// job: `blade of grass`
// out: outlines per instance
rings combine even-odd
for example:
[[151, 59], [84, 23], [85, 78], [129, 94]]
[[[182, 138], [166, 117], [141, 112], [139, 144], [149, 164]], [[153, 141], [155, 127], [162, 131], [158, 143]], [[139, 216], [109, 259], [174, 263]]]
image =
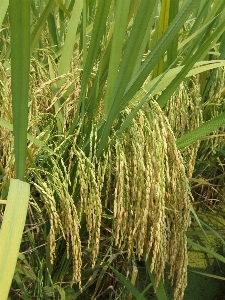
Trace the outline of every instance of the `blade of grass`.
[[30, 187], [28, 183], [23, 182], [17, 179], [11, 179], [10, 184], [6, 207], [0, 232], [0, 270], [1, 278], [0, 283], [1, 299], [7, 299], [8, 294], [14, 273], [18, 255], [24, 226], [26, 218], [30, 191]]
[[65, 6], [61, 0], [56, 0], [59, 5], [61, 9], [69, 19], [71, 18], [71, 14], [70, 13]]
[[87, 86], [93, 67], [95, 61], [99, 51], [100, 43], [102, 37], [105, 32], [105, 26], [109, 10], [111, 4], [111, 0], [104, 0], [106, 1], [102, 1], [98, 2], [98, 5], [93, 26], [93, 27], [90, 44], [84, 68], [81, 85], [81, 91], [76, 114], [74, 119], [69, 130], [68, 135], [74, 134], [73, 133], [78, 121], [78, 117], [81, 111], [81, 116], [83, 119], [85, 112], [85, 95]]
[[[203, 35], [197, 38], [192, 40], [189, 47], [188, 52], [184, 60], [184, 64], [186, 63], [189, 58], [193, 55], [198, 48], [202, 46], [202, 44], [201, 37], [211, 35], [211, 31], [213, 31], [213, 26], [215, 26], [216, 20], [216, 19], [220, 18], [223, 19], [224, 17], [221, 12], [223, 12], [225, 4], [224, 1], [218, 1], [217, 5], [210, 3], [210, 1], [207, 1], [205, 5], [203, 6], [202, 11], [202, 21], [201, 19], [197, 17], [196, 20], [196, 24], [194, 24], [190, 32], [190, 35], [191, 33], [196, 31], [196, 29], [204, 26], [208, 23], [209, 25], [206, 31], [205, 29]], [[203, 22], [200, 26], [199, 21]]]
[[135, 65], [136, 59], [140, 52], [140, 46], [146, 33], [147, 28], [149, 28], [149, 23], [153, 26], [154, 18], [155, 6], [159, 2], [156, 0], [152, 1], [152, 5], [149, 5], [148, 1], [142, 0], [139, 6], [139, 8], [136, 14], [131, 33], [125, 47], [124, 53], [118, 75], [114, 91], [113, 99], [111, 101], [110, 110], [108, 113], [107, 118], [110, 116], [116, 117], [114, 116], [118, 114], [118, 109], [121, 105], [121, 100], [131, 80], [131, 76], [133, 72]]
[[188, 0], [178, 14], [171, 23], [160, 39], [144, 61], [141, 67], [135, 76], [130, 82], [123, 97], [123, 108], [140, 88], [155, 66], [159, 61], [166, 51], [171, 44], [173, 40], [179, 32], [184, 23], [187, 19], [190, 14], [194, 11], [198, 5], [197, 1], [192, 0]]
[[[216, 68], [223, 67], [225, 66], [225, 60], [212, 60], [210, 61], [201, 61], [194, 64], [193, 68], [189, 71], [185, 77], [186, 78], [199, 74], [202, 72]], [[151, 92], [151, 96], [153, 96], [163, 91], [178, 74], [184, 66], [179, 66], [177, 67], [172, 69], [168, 71], [164, 72], [165, 75], [159, 82]], [[134, 98], [137, 99], [141, 99], [142, 96], [143, 98], [143, 91], [144, 91], [148, 92], [155, 84], [157, 80], [158, 82], [159, 76], [149, 82], [141, 89], [135, 94]]]
[[45, 8], [43, 12], [39, 18], [38, 17], [38, 21], [31, 35], [30, 48], [30, 54], [31, 52], [31, 55], [34, 50], [39, 38], [42, 31], [44, 27], [49, 14], [54, 3], [54, 0], [49, 0], [48, 3]]
[[192, 273], [200, 274], [201, 275], [212, 278], [221, 280], [225, 280], [225, 277], [223, 277], [211, 274], [201, 272], [195, 271], [193, 271], [191, 270]]
[[[27, 139], [31, 141], [33, 143], [40, 148], [45, 148], [49, 153], [50, 151], [50, 153], [55, 155], [56, 153], [54, 151], [47, 147], [45, 142], [40, 140], [37, 138], [33, 136], [28, 133], [27, 135]], [[6, 128], [11, 131], [13, 131], [13, 124], [11, 124], [5, 120], [1, 118], [0, 119], [0, 125]]]
[[212, 46], [212, 44], [216, 42], [222, 34], [224, 32], [225, 24], [225, 19], [222, 19], [224, 20], [220, 22], [220, 24], [205, 42], [199, 48], [193, 56], [189, 59], [181, 70], [178, 76], [175, 77], [158, 99], [157, 101], [161, 108], [163, 108], [166, 104], [168, 100], [172, 95], [175, 91], [178, 86], [183, 80], [188, 73], [197, 61], [206, 55]]
[[17, 272], [15, 272], [14, 277], [15, 280], [21, 292], [22, 296], [24, 300], [29, 300], [28, 295], [26, 291], [22, 280], [20, 276]]
[[83, 59], [82, 64], [83, 62], [83, 69], [86, 61], [87, 55], [87, 35], [86, 31], [87, 23], [87, 3], [85, 0], [83, 4], [82, 22], [81, 38], [82, 42]]
[[187, 243], [192, 246], [199, 249], [204, 252], [211, 255], [212, 256], [222, 262], [225, 263], [225, 257], [217, 253], [212, 250], [211, 250], [208, 248], [202, 246], [198, 244], [193, 242], [189, 239], [187, 239]]
[[199, 222], [211, 231], [213, 235], [214, 235], [221, 240], [222, 243], [225, 247], [225, 241], [223, 237], [215, 230], [210, 226], [202, 220], [200, 219], [199, 218]]
[[[141, 294], [143, 297], [145, 293], [152, 287], [153, 287], [153, 284], [151, 283], [149, 283], [146, 288], [145, 288]], [[140, 300], [139, 296], [137, 300]]]
[[126, 287], [129, 292], [132, 293], [132, 294], [136, 299], [141, 300], [147, 300], [141, 293], [131, 282], [126, 279], [126, 277], [119, 272], [117, 270], [110, 266], [110, 268], [111, 268], [113, 272], [119, 280], [122, 285]]
[[47, 18], [49, 34], [49, 38], [50, 44], [54, 51], [57, 52], [58, 50], [58, 45], [59, 47], [58, 43], [57, 28], [56, 26], [54, 17], [52, 13], [49, 13], [48, 17]]
[[0, 15], [0, 28], [2, 27], [2, 23], [4, 19], [6, 12], [8, 8], [9, 2], [9, 0], [1, 0], [1, 4]]
[[203, 233], [203, 234], [208, 242], [210, 243], [209, 237], [208, 236], [203, 228], [199, 219], [196, 213], [195, 212], [195, 211], [192, 205], [191, 204], [190, 209], [195, 219]]
[[155, 23], [155, 17], [157, 14], [158, 5], [158, 1], [155, 1], [152, 12], [151, 17], [149, 20], [148, 27], [147, 26], [146, 32], [139, 47], [140, 47], [139, 52], [136, 57], [136, 61], [135, 59], [134, 64], [132, 75], [131, 78], [132, 78], [135, 76], [142, 64], [143, 56], [144, 53], [148, 51], [146, 46], [148, 43], [149, 38], [150, 40], [150, 34], [151, 30]]
[[[155, 292], [158, 299], [159, 300], [168, 300], [166, 292], [162, 280], [160, 280]], [[147, 270], [148, 273], [152, 284], [155, 285], [155, 279], [156, 275], [152, 272], [150, 272], [151, 261], [152, 259], [152, 254], [150, 253], [148, 258], [146, 262], [146, 266]], [[144, 251], [144, 257], [146, 254], [145, 249]]]
[[[209, 78], [203, 94], [202, 99], [200, 104], [204, 103], [206, 97], [209, 92], [211, 85], [212, 87], [213, 81], [215, 78], [216, 74], [218, 71], [218, 69], [215, 69], [210, 76], [210, 78]], [[225, 34], [224, 32], [221, 38], [220, 45], [219, 49], [220, 55], [218, 59], [224, 59], [225, 57]]]
[[108, 83], [106, 93], [106, 95], [104, 99], [104, 110], [105, 114], [108, 112], [110, 105], [117, 76], [123, 47], [124, 38], [127, 26], [127, 21], [129, 12], [130, 0], [128, 1], [119, 1], [116, 6], [115, 13], [115, 24], [112, 41], [111, 55], [110, 58], [108, 76]]
[[220, 114], [220, 115], [205, 123], [199, 127], [185, 134], [181, 137], [176, 140], [176, 142], [178, 149], [181, 149], [186, 147], [197, 141], [202, 139], [203, 138], [207, 135], [216, 130], [225, 124], [225, 113]]
[[[162, 0], [161, 3], [161, 8], [160, 12], [159, 21], [157, 28], [157, 35], [158, 41], [162, 35], [166, 30], [168, 26], [169, 19], [170, 5], [170, 0]], [[158, 76], [163, 73], [164, 69], [164, 57], [162, 57], [158, 64], [154, 67], [153, 74], [153, 78], [157, 77]]]
[[[170, 46], [167, 51], [167, 66], [169, 66], [175, 61], [177, 57], [178, 43], [178, 33], [174, 38], [171, 45]], [[175, 18], [178, 13], [179, 9], [179, 0], [170, 0], [170, 4], [169, 19], [169, 24], [171, 23], [174, 18]]]
[[[58, 72], [58, 76], [65, 74], [69, 71], [70, 67], [71, 57], [72, 59], [74, 46], [76, 39], [76, 34], [83, 6], [83, 0], [79, 0], [75, 2], [72, 12], [69, 25], [67, 29], [67, 32], [64, 45], [62, 51], [61, 59], [60, 60]], [[57, 121], [58, 133], [62, 135], [64, 122], [64, 117], [62, 111], [60, 110], [62, 103], [62, 99], [58, 99], [54, 105], [55, 109], [55, 111], [57, 114]], [[58, 89], [65, 83], [66, 79], [61, 79], [56, 83], [52, 86], [53, 90], [53, 94], [55, 95]], [[54, 77], [53, 70], [50, 59], [48, 60], [49, 64], [49, 68], [52, 69], [51, 74], [52, 74], [51, 79]]]
[[30, 4], [29, 0], [9, 0], [10, 10], [11, 38], [11, 79], [12, 99], [13, 121], [14, 143], [15, 153], [16, 175], [17, 179], [23, 180], [25, 171], [26, 151], [27, 137], [28, 115], [28, 97], [29, 81], [30, 59]]
[[[77, 1], [76, 1], [73, 8], [69, 25], [67, 29], [67, 32], [64, 46], [62, 52], [61, 61], [60, 59], [59, 67], [58, 76], [65, 74], [69, 71], [70, 67], [71, 57], [72, 59], [74, 46], [76, 39], [76, 34], [83, 6], [83, 0], [79, 0]], [[61, 79], [57, 84], [58, 88], [65, 82], [65, 79]]]

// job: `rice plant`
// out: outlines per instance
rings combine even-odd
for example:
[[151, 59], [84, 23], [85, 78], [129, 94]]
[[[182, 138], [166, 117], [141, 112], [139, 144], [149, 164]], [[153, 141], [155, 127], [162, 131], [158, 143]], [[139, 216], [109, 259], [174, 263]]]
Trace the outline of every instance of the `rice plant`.
[[[148, 299], [151, 290], [158, 299], [169, 299], [164, 283], [168, 278], [173, 288], [173, 299], [183, 299], [187, 284], [188, 244], [197, 246], [185, 236], [191, 222], [191, 212], [201, 224], [192, 206], [192, 189], [193, 177], [198, 180], [209, 152], [210, 142], [218, 155], [221, 171], [225, 163], [221, 160], [224, 155], [223, 127], [225, 123], [223, 86], [224, 66], [224, 38], [225, 34], [224, 1], [203, 0], [199, 1], [129, 0], [124, 1], [102, 0], [31, 0], [10, 1], [2, 0], [0, 6], [0, 71], [0, 123], [2, 132], [0, 147], [1, 195], [2, 233], [8, 210], [12, 211], [16, 222], [17, 196], [12, 197], [12, 177], [18, 178], [27, 188], [22, 215], [21, 228], [25, 225], [23, 236], [19, 236], [20, 250], [14, 253], [15, 259], [9, 264], [11, 271], [3, 298], [43, 299], [133, 299]], [[138, 289], [136, 263], [143, 261], [150, 281], [142, 292]], [[0, 275], [4, 273], [4, 255], [7, 246], [2, 244], [0, 250]], [[1, 238], [13, 243], [8, 237], [11, 232], [15, 234], [15, 228], [9, 227]], [[208, 249], [207, 251], [223, 261], [221, 257]], [[203, 140], [213, 132], [213, 138]], [[25, 204], [28, 199], [31, 190], [28, 209]], [[0, 278], [0, 287], [5, 284]]]

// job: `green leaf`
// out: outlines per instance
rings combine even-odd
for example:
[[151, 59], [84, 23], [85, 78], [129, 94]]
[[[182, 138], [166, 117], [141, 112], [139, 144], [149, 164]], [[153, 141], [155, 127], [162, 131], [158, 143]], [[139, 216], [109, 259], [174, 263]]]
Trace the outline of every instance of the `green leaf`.
[[[56, 153], [46, 146], [46, 145], [45, 141], [42, 141], [38, 139], [39, 138], [33, 136], [29, 134], [27, 134], [27, 139], [31, 141], [33, 143], [40, 148], [44, 148], [45, 149], [52, 154], [56, 155]], [[0, 125], [8, 129], [8, 130], [13, 131], [13, 124], [11, 124], [5, 120], [1, 118], [0, 119]]]
[[[138, 103], [136, 104], [143, 102], [144, 97], [146, 100], [153, 96], [162, 92], [178, 74], [184, 66], [178, 66], [178, 67], [171, 69], [168, 70], [163, 73], [144, 85], [144, 87], [139, 90], [135, 95], [132, 100], [133, 104]], [[199, 74], [202, 72], [216, 68], [223, 67], [225, 66], [225, 60], [213, 60], [211, 61], [201, 61], [196, 63], [186, 76], [186, 78]], [[145, 97], [148, 96], [149, 94], [149, 97]]]
[[171, 23], [160, 39], [144, 61], [141, 67], [135, 76], [131, 81], [128, 86], [125, 94], [123, 97], [123, 108], [130, 100], [141, 87], [144, 82], [154, 67], [160, 60], [172, 42], [174, 37], [177, 35], [187, 18], [193, 11], [198, 5], [198, 2], [193, 0], [188, 0], [178, 14]]
[[[158, 299], [159, 300], [168, 300], [166, 292], [162, 280], [160, 280], [155, 292]], [[156, 275], [152, 272], [150, 272], [151, 261], [152, 259], [152, 254], [150, 253], [148, 258], [146, 262], [146, 266], [147, 270], [148, 273], [151, 281], [154, 287], [155, 283], [155, 279]], [[146, 251], [144, 249], [144, 255], [146, 255]]]
[[56, 0], [58, 3], [61, 9], [69, 19], [71, 18], [71, 14], [70, 13], [65, 6], [61, 0]]
[[225, 277], [223, 277], [211, 274], [201, 272], [195, 271], [193, 271], [191, 270], [192, 273], [200, 274], [201, 275], [212, 278], [221, 280], [225, 280]]
[[26, 152], [28, 117], [28, 97], [29, 81], [30, 59], [30, 0], [9, 0], [10, 8], [11, 36], [11, 79], [12, 99], [13, 121], [14, 144], [15, 152], [16, 176], [18, 179], [23, 180], [25, 170]]
[[107, 20], [109, 9], [111, 4], [111, 0], [104, 0], [106, 1], [102, 1], [98, 2], [97, 12], [96, 13], [94, 21], [93, 29], [91, 37], [90, 45], [88, 50], [88, 54], [86, 60], [83, 73], [81, 85], [81, 89], [79, 101], [76, 114], [72, 124], [69, 130], [68, 135], [73, 134], [73, 133], [78, 121], [78, 116], [80, 113], [80, 107], [81, 109], [81, 116], [83, 119], [85, 112], [85, 95], [87, 86], [93, 67], [95, 61], [99, 51], [100, 43], [104, 33], [105, 33], [105, 25]]
[[209, 237], [208, 236], [203, 228], [201, 223], [197, 215], [194, 210], [193, 206], [191, 204], [190, 209], [195, 219], [203, 233], [203, 234], [208, 242], [210, 243]]
[[190, 239], [187, 239], [188, 244], [194, 247], [199, 249], [204, 252], [211, 255], [212, 256], [222, 262], [225, 263], [225, 257], [215, 252], [214, 251], [200, 245], [191, 241]]
[[1, 278], [0, 283], [1, 299], [7, 299], [8, 294], [11, 284], [14, 273], [17, 260], [24, 226], [26, 218], [27, 211], [30, 192], [30, 188], [29, 184], [21, 181], [17, 179], [11, 179], [10, 184], [6, 207], [0, 232], [0, 270]]
[[186, 147], [199, 140], [200, 140], [205, 137], [205, 136], [218, 129], [225, 124], [225, 113], [220, 114], [220, 115], [205, 123], [199, 127], [185, 134], [181, 137], [176, 140], [176, 142], [178, 149], [181, 149]]
[[14, 278], [20, 290], [24, 300], [29, 300], [28, 295], [26, 291], [22, 280], [19, 274], [17, 272], [14, 274]]
[[[177, 59], [178, 43], [178, 33], [176, 37], [174, 37], [174, 38], [171, 45], [169, 47], [167, 51], [167, 67], [168, 67]], [[169, 20], [169, 24], [171, 23], [174, 18], [175, 18], [178, 13], [179, 9], [179, 0], [170, 0], [170, 5]]]
[[2, 27], [2, 23], [5, 17], [6, 12], [8, 8], [9, 2], [9, 0], [1, 0], [1, 4], [0, 15], [0, 28]]
[[106, 91], [106, 95], [104, 99], [104, 107], [105, 115], [108, 111], [111, 103], [111, 99], [113, 95], [113, 92], [115, 84], [117, 78], [120, 61], [121, 56], [123, 48], [123, 45], [125, 34], [127, 27], [127, 21], [129, 12], [130, 0], [126, 0], [128, 1], [119, 1], [116, 6], [115, 11], [115, 15], [114, 30], [112, 40], [112, 45], [110, 58], [109, 65], [108, 78], [108, 82]]
[[200, 219], [199, 218], [200, 223], [210, 230], [214, 236], [216, 236], [222, 243], [224, 247], [225, 245], [225, 241], [223, 237], [215, 230], [210, 226], [202, 220]]
[[34, 50], [39, 38], [44, 27], [49, 14], [54, 3], [54, 0], [49, 0], [48, 3], [45, 8], [42, 14], [41, 15], [38, 19], [38, 21], [31, 35], [30, 50], [30, 54], [31, 52], [31, 55]]
[[[73, 55], [74, 46], [76, 39], [76, 34], [83, 6], [83, 0], [77, 0], [74, 5], [69, 25], [67, 29], [67, 32], [64, 46], [62, 52], [61, 61], [60, 59], [59, 67], [58, 76], [65, 74], [69, 71], [71, 59]], [[57, 84], [58, 88], [65, 82], [65, 79], [61, 79]]]
[[179, 75], [174, 78], [163, 93], [160, 96], [157, 100], [157, 101], [161, 108], [163, 108], [166, 104], [168, 100], [172, 95], [175, 91], [176, 89], [197, 61], [206, 55], [211, 48], [212, 47], [212, 43], [217, 41], [218, 39], [224, 31], [225, 23], [225, 19], [224, 19], [210, 36], [204, 42], [199, 48], [194, 55], [191, 56], [189, 60], [185, 60], [185, 64], [184, 66], [179, 73]]
[[114, 268], [110, 266], [110, 267], [116, 276], [119, 280], [121, 284], [125, 286], [130, 293], [132, 293], [132, 294], [136, 299], [141, 300], [147, 300], [141, 293], [131, 282], [126, 279], [124, 275], [123, 275], [115, 269]]

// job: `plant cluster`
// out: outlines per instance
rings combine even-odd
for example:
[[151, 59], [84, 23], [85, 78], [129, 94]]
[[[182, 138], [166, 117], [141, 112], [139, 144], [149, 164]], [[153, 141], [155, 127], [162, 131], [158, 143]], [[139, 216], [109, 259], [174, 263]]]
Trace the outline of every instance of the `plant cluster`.
[[[205, 236], [204, 222], [197, 217], [197, 204], [205, 192], [223, 200], [223, 190], [218, 188], [224, 184], [224, 156], [225, 152], [224, 133], [225, 115], [224, 111], [225, 21], [225, 1], [201, 0], [172, 1], [164, 0], [129, 0], [123, 1], [103, 0], [2, 0], [0, 6], [0, 114], [1, 136], [0, 142], [1, 222], [0, 239], [4, 241], [0, 249], [0, 273], [8, 273], [7, 282], [0, 281], [0, 288], [4, 285], [4, 297], [28, 299], [84, 299], [145, 299], [152, 286], [156, 297], [161, 300], [169, 299], [164, 283], [168, 278], [173, 288], [173, 297], [178, 300], [183, 299], [187, 284], [188, 244], [214, 256], [224, 263], [224, 257], [186, 238], [192, 216]], [[144, 262], [150, 281], [143, 291], [139, 291], [137, 276], [139, 262]], [[20, 218], [17, 212], [19, 208], [21, 213], [20, 232], [15, 240], [7, 239], [11, 232], [15, 234], [15, 225]], [[5, 225], [10, 212], [14, 220], [10, 227]], [[11, 247], [15, 250], [7, 255], [6, 247]], [[210, 229], [225, 244], [222, 236]], [[206, 200], [208, 208], [211, 202]]]

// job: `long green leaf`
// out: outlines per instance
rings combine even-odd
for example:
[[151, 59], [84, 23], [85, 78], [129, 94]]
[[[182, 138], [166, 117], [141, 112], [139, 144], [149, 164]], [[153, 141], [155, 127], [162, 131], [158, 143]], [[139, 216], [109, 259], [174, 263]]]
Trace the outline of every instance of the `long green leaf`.
[[209, 237], [208, 236], [203, 228], [201, 223], [196, 213], [195, 212], [195, 211], [192, 205], [191, 204], [190, 209], [195, 219], [198, 224], [198, 225], [203, 233], [203, 234], [208, 242], [210, 243]]
[[[54, 0], [49, 0], [48, 3], [45, 8], [43, 12], [39, 18], [37, 23], [31, 35], [30, 52], [32, 53], [34, 50], [39, 38], [44, 27], [49, 14], [54, 3]], [[21, 2], [23, 2], [22, 0]]]
[[2, 23], [3, 22], [7, 9], [9, 4], [9, 0], [1, 0], [1, 4], [0, 5], [1, 5], [0, 10], [0, 29], [2, 25]]
[[[174, 38], [171, 45], [170, 46], [167, 51], [167, 65], [168, 67], [175, 61], [177, 57], [178, 45], [178, 33]], [[169, 20], [169, 24], [171, 23], [174, 18], [175, 18], [178, 13], [179, 9], [179, 0], [170, 0], [170, 5]]]
[[123, 275], [115, 269], [114, 268], [110, 266], [110, 267], [114, 273], [121, 283], [121, 284], [125, 286], [130, 293], [132, 293], [132, 294], [136, 299], [141, 300], [147, 300], [137, 289], [131, 282], [126, 279], [124, 275]]
[[[225, 2], [223, 1], [218, 1], [215, 5], [214, 3], [213, 7], [209, 0], [206, 4], [206, 5], [203, 6], [201, 14], [202, 14], [202, 20], [198, 16], [195, 23], [192, 28], [190, 32], [190, 34], [200, 28], [205, 26], [208, 22], [208, 27], [204, 29], [204, 31], [201, 36], [198, 36], [194, 38], [192, 38], [192, 40], [189, 44], [188, 52], [187, 53], [183, 62], [183, 64], [186, 64], [187, 62], [195, 52], [196, 51], [200, 48], [201, 48], [204, 41], [209, 35], [210, 37], [212, 30], [213, 32], [213, 27], [215, 27], [216, 19], [221, 18], [225, 18], [218, 14], [224, 11]], [[201, 21], [203, 22], [200, 26], [199, 22]]]
[[181, 149], [186, 147], [199, 140], [200, 140], [205, 137], [205, 136], [218, 129], [225, 124], [225, 113], [220, 114], [220, 115], [205, 123], [199, 127], [187, 133], [181, 137], [176, 140], [176, 142], [178, 149]]
[[70, 13], [65, 6], [61, 0], [56, 0], [58, 3], [61, 9], [69, 19], [71, 18], [71, 14]]
[[[47, 147], [45, 141], [39, 140], [38, 137], [35, 137], [31, 135], [28, 132], [27, 137], [28, 141], [29, 140], [33, 143], [40, 148], [44, 148], [45, 149], [50, 153], [56, 155], [56, 153], [54, 151]], [[13, 131], [13, 124], [12, 124], [1, 118], [0, 119], [0, 125], [6, 128], [11, 131]]]
[[[179, 72], [182, 66], [180, 66], [173, 69], [167, 71], [162, 74], [151, 81], [145, 85], [143, 89], [140, 89], [131, 102], [138, 104], [136, 106], [126, 118], [119, 129], [115, 134], [112, 142], [122, 134], [126, 127], [128, 127], [132, 120], [135, 116], [144, 103], [150, 99], [153, 96], [163, 91], [169, 84], [172, 80]], [[189, 73], [185, 77], [189, 77], [214, 68], [225, 66], [225, 61], [206, 61], [196, 63], [193, 69], [189, 71]]]
[[220, 240], [225, 247], [225, 241], [223, 237], [215, 230], [210, 226], [202, 220], [200, 219], [199, 218], [200, 223], [210, 230], [213, 235], [220, 239]]
[[[166, 30], [168, 27], [169, 20], [170, 4], [170, 0], [162, 0], [161, 3], [161, 7], [159, 19], [157, 29], [156, 27], [157, 33], [157, 38], [159, 39]], [[152, 78], [154, 78], [158, 76], [163, 73], [164, 69], [164, 57], [162, 57], [156, 66], [155, 66], [153, 71]]]
[[178, 33], [190, 14], [195, 10], [199, 3], [193, 0], [188, 0], [178, 14], [171, 23], [160, 39], [150, 53], [135, 76], [130, 82], [128, 86], [125, 94], [123, 97], [123, 108], [130, 100], [141, 87], [144, 82], [154, 67], [159, 61], [172, 42]]
[[7, 298], [14, 273], [18, 255], [24, 226], [26, 218], [28, 204], [30, 191], [30, 187], [28, 183], [23, 182], [17, 179], [11, 179], [10, 184], [6, 207], [0, 232], [0, 272], [1, 276], [0, 283], [1, 299], [5, 300]]
[[96, 12], [91, 39], [90, 45], [88, 50], [88, 54], [86, 60], [83, 73], [81, 85], [81, 89], [79, 101], [77, 111], [74, 119], [69, 130], [68, 135], [73, 134], [73, 133], [78, 121], [78, 116], [80, 113], [80, 107], [81, 109], [81, 116], [84, 117], [85, 111], [85, 95], [89, 78], [90, 78], [91, 72], [99, 50], [100, 44], [102, 37], [105, 32], [105, 25], [107, 20], [109, 9], [111, 4], [111, 0], [104, 0], [106, 1], [102, 1], [98, 2], [97, 12]]
[[16, 176], [18, 179], [23, 180], [25, 171], [26, 151], [27, 136], [28, 116], [28, 97], [29, 81], [30, 59], [30, 0], [9, 0], [10, 8], [11, 36], [11, 75], [12, 97], [13, 121], [14, 142], [15, 152]]
[[140, 4], [134, 20], [133, 27], [126, 45], [118, 76], [115, 87], [114, 93], [114, 97], [111, 108], [108, 115], [113, 115], [118, 114], [118, 107], [121, 106], [121, 100], [131, 80], [131, 76], [133, 72], [135, 65], [136, 59], [139, 54], [141, 44], [146, 34], [146, 31], [149, 27], [149, 23], [153, 26], [154, 19], [155, 7], [159, 2], [156, 0], [152, 1], [151, 5], [149, 5], [149, 2], [145, 0], [142, 0]]
[[111, 0], [107, 0], [103, 2], [99, 2], [98, 5], [92, 32], [90, 46], [88, 50], [88, 53], [84, 68], [84, 71], [82, 79], [81, 93], [80, 97], [81, 101], [83, 103], [88, 81], [91, 74], [94, 63], [99, 50], [100, 44], [102, 37], [105, 32], [105, 26], [111, 2]]
[[181, 70], [178, 76], [175, 77], [171, 82], [166, 89], [157, 100], [161, 108], [163, 108], [166, 104], [168, 100], [172, 95], [175, 91], [176, 89], [183, 80], [188, 73], [197, 61], [206, 55], [212, 46], [213, 43], [217, 41], [224, 31], [225, 25], [225, 18], [224, 20], [220, 22], [220, 24], [210, 36], [199, 48], [193, 56], [189, 59]]
[[29, 297], [27, 293], [22, 280], [18, 272], [15, 272], [14, 277], [15, 280], [21, 292], [22, 296], [24, 300], [29, 300]]
[[[72, 13], [69, 25], [67, 29], [67, 32], [64, 46], [62, 52], [61, 61], [60, 59], [59, 67], [58, 76], [65, 74], [69, 71], [70, 67], [70, 64], [73, 53], [74, 46], [76, 39], [76, 34], [83, 6], [83, 0], [79, 0], [75, 2]], [[60, 80], [57, 84], [59, 88], [65, 80]]]
[[191, 271], [191, 272], [202, 275], [208, 277], [221, 280], [225, 280], [225, 277], [223, 277], [211, 274], [201, 272], [195, 271]]
[[[189, 71], [185, 77], [186, 78], [196, 75], [201, 73], [215, 68], [224, 67], [225, 65], [225, 60], [212, 60], [210, 61], [201, 61], [194, 64], [193, 68]], [[151, 92], [151, 96], [153, 96], [160, 93], [164, 90], [166, 89], [173, 79], [177, 76], [184, 66], [179, 66], [177, 67], [169, 70], [165, 72], [163, 77], [154, 88]], [[147, 93], [153, 87], [160, 77], [159, 76], [144, 85], [144, 87], [137, 92], [134, 97], [134, 102], [140, 101], [146, 92]]]
[[119, 1], [116, 6], [115, 19], [115, 24], [113, 36], [113, 37], [110, 60], [109, 64], [108, 81], [106, 93], [106, 95], [104, 99], [104, 108], [105, 114], [107, 113], [110, 106], [112, 95], [113, 97], [113, 92], [117, 76], [122, 52], [125, 33], [127, 25], [128, 14], [129, 12], [130, 0], [126, 0], [128, 1]]
[[214, 251], [200, 245], [191, 241], [189, 238], [187, 241], [187, 243], [190, 245], [194, 247], [199, 249], [204, 252], [211, 255], [212, 256], [222, 262], [225, 263], [225, 257], [215, 252]]
[[[162, 280], [160, 280], [155, 292], [158, 299], [159, 300], [168, 300], [166, 292]], [[154, 273], [152, 272], [150, 272], [151, 261], [152, 259], [152, 255], [150, 254], [146, 262], [146, 265], [147, 271], [149, 275], [151, 281], [154, 286], [155, 284], [155, 277], [156, 277]], [[144, 252], [145, 254], [145, 251]]]

